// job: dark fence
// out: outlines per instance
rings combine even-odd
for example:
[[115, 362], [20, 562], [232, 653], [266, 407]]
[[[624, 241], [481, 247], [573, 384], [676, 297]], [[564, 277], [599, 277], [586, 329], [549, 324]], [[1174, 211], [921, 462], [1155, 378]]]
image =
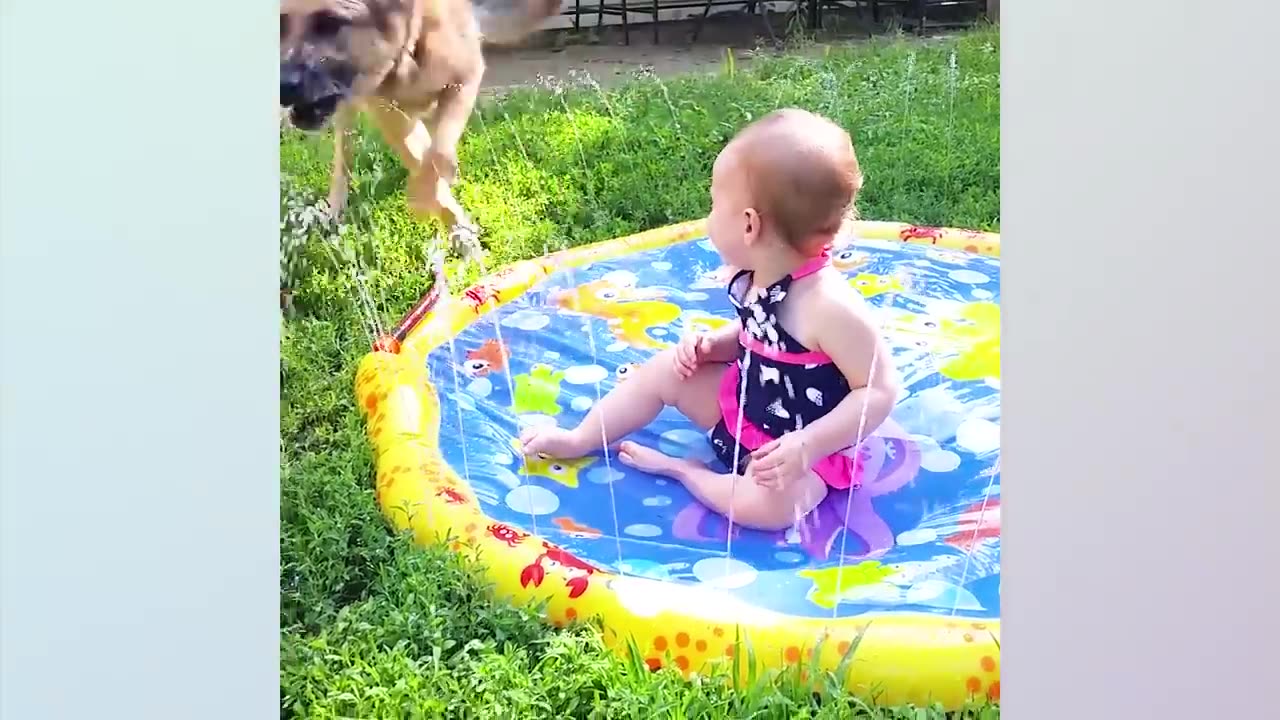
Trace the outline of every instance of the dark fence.
[[[867, 16], [875, 23], [883, 22], [890, 13], [915, 31], [969, 25], [975, 17], [984, 14], [998, 21], [999, 0], [798, 0], [767, 2], [752, 0], [574, 0], [566, 5], [562, 15], [571, 18], [574, 31], [592, 26], [601, 27], [606, 24], [621, 27], [624, 43], [629, 44], [632, 25], [648, 25], [655, 44], [659, 43], [661, 26], [672, 21], [695, 21], [690, 40], [696, 41], [712, 11], [736, 8], [749, 15], [759, 15], [770, 36], [776, 34], [765, 9], [777, 13], [780, 9], [786, 21], [799, 16], [809, 30], [823, 28], [825, 14], [833, 10], [852, 10]], [[635, 15], [643, 18], [640, 23], [635, 23]]]

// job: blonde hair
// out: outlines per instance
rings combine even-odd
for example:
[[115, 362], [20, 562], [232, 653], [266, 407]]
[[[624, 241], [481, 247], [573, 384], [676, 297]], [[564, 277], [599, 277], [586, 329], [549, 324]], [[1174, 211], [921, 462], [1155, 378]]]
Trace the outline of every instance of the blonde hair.
[[863, 180], [851, 138], [845, 130], [827, 118], [801, 109], [787, 108], [769, 113], [742, 129], [728, 145], [733, 150], [750, 199], [765, 225], [784, 241], [801, 252], [813, 252], [828, 239], [838, 233], [855, 214], [854, 204]]

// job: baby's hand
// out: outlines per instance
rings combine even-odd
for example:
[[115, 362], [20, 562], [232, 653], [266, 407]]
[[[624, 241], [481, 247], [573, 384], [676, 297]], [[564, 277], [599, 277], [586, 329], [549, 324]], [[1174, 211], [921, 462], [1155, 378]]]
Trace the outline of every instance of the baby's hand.
[[675, 349], [675, 369], [678, 375], [683, 378], [688, 378], [697, 370], [706, 354], [710, 349], [710, 340], [704, 333], [691, 333], [682, 337]]
[[797, 431], [784, 434], [779, 438], [771, 441], [752, 453], [751, 458], [752, 473], [757, 483], [763, 486], [778, 489], [785, 488], [804, 476], [811, 466], [803, 432]]

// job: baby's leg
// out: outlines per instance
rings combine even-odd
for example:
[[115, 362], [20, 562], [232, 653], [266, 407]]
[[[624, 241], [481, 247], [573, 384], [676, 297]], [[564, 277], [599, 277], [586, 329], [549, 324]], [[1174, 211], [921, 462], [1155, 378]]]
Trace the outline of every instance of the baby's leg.
[[675, 370], [674, 349], [667, 349], [653, 356], [598, 402], [577, 427], [570, 429], [556, 427], [536, 426], [528, 428], [521, 433], [520, 439], [527, 456], [541, 454], [562, 458], [579, 457], [616, 441], [652, 422], [665, 406], [674, 407], [702, 429], [710, 429], [720, 418], [718, 395], [720, 381], [729, 366], [720, 364], [703, 365], [690, 378], [682, 378]]
[[759, 530], [773, 531], [786, 529], [813, 510], [827, 495], [827, 485], [812, 471], [788, 488], [782, 489], [761, 486], [755, 482], [750, 464], [745, 476], [719, 473], [694, 460], [674, 458], [654, 449], [631, 442], [623, 442], [619, 449], [619, 459], [626, 464], [646, 472], [664, 475], [679, 481], [703, 504], [712, 510], [733, 520], [735, 524]]

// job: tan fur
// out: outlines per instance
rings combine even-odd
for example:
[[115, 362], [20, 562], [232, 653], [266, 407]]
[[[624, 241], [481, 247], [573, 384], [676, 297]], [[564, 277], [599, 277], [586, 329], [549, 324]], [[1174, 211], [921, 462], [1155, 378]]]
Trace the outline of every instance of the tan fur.
[[[436, 217], [447, 225], [456, 243], [460, 233], [474, 238], [477, 229], [451, 193], [457, 177], [457, 147], [476, 101], [485, 69], [481, 34], [472, 0], [281, 0], [281, 67], [287, 57], [315, 63], [341, 63], [353, 72], [352, 92], [334, 114], [335, 152], [329, 199], [331, 213], [338, 217], [345, 209], [352, 157], [349, 135], [357, 111], [366, 113], [409, 172], [406, 191], [410, 209], [421, 217]], [[507, 0], [504, 33], [514, 25], [517, 31], [505, 41], [533, 32], [542, 20], [559, 10], [559, 0]], [[316, 31], [316, 17], [337, 18], [342, 24], [341, 34]]]

